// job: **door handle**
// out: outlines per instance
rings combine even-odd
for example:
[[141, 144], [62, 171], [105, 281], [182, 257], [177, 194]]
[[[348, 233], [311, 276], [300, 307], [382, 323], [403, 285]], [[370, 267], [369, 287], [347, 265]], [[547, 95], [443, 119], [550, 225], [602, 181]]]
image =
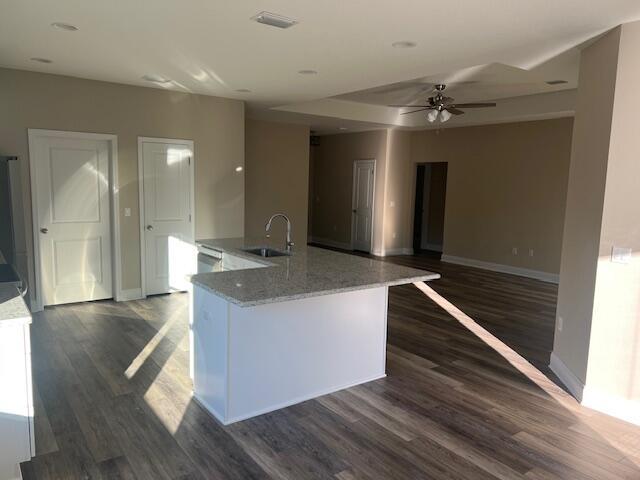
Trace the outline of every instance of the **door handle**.
[[149, 231], [153, 230], [153, 226], [152, 225], [148, 225], [147, 224], [146, 229]]
[[48, 233], [48, 229], [46, 228], [41, 228], [40, 231], [41, 233], [46, 234]]

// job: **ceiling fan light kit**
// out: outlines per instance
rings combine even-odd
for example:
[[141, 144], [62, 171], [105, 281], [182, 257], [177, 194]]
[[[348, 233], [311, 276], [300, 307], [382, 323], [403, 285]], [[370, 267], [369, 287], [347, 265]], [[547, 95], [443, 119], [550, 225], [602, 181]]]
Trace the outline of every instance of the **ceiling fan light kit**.
[[443, 92], [446, 88], [446, 84], [436, 84], [434, 87], [435, 95], [428, 98], [425, 105], [389, 105], [393, 107], [408, 108], [418, 108], [414, 110], [401, 113], [401, 115], [427, 111], [426, 117], [429, 122], [434, 123], [438, 118], [442, 124], [448, 121], [455, 115], [461, 115], [465, 113], [462, 109], [471, 108], [480, 108], [495, 107], [497, 103], [491, 102], [454, 104], [454, 98], [450, 97], [444, 96]]
[[443, 123], [448, 121], [452, 116], [452, 114], [447, 110], [442, 110], [440, 113], [440, 121]]

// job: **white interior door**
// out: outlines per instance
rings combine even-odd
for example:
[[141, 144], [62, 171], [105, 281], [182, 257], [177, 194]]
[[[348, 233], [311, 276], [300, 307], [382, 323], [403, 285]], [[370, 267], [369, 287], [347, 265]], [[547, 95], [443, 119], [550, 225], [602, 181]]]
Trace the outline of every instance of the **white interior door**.
[[31, 138], [31, 159], [34, 194], [36, 206], [35, 231], [39, 245], [39, 270], [43, 305], [49, 305], [112, 298], [111, 223], [110, 219], [109, 174], [110, 153], [108, 141], [83, 138], [81, 133], [76, 139], [70, 134], [64, 137], [38, 135]]
[[372, 238], [373, 218], [374, 189], [375, 179], [375, 160], [359, 160], [354, 163], [353, 197], [353, 223], [352, 227], [353, 249], [369, 252], [371, 251]]
[[189, 285], [186, 275], [196, 273], [197, 253], [195, 249], [193, 235], [191, 190], [192, 149], [190, 145], [167, 143], [156, 141], [142, 141], [143, 206], [142, 210], [145, 253], [145, 294], [159, 294], [177, 290], [186, 290]]

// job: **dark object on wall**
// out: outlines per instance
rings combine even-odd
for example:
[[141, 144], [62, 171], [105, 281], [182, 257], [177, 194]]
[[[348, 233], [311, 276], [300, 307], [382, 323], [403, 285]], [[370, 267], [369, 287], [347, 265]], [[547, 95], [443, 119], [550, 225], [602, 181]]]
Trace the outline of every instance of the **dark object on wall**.
[[11, 190], [9, 166], [9, 162], [18, 159], [14, 156], [0, 156], [0, 250], [7, 264], [13, 264], [15, 260], [14, 234], [12, 213]]

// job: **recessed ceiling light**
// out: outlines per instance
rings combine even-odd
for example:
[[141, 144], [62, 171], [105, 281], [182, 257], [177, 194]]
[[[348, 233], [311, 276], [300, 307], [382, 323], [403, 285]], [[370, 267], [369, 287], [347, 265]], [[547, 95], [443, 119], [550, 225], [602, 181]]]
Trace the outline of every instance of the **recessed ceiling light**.
[[339, 130], [344, 130], [342, 131], [349, 129], [346, 127], [339, 127]]
[[298, 73], [304, 75], [314, 75], [318, 73], [316, 70], [308, 69], [302, 69], [304, 70], [299, 70]]
[[55, 22], [50, 25], [53, 27], [60, 30], [71, 31], [77, 31], [78, 29], [76, 26], [69, 24], [61, 22]]
[[236, 172], [241, 172], [243, 171], [243, 167], [241, 166], [237, 166], [235, 169]]
[[144, 80], [155, 83], [160, 83], [162, 84], [171, 82], [171, 79], [169, 79], [160, 75], [152, 74], [148, 74], [141, 77]]
[[46, 64], [50, 64], [54, 62], [53, 61], [49, 59], [40, 57], [31, 57], [30, 60], [33, 61]]
[[414, 42], [410, 41], [399, 41], [392, 43], [392, 47], [395, 48], [412, 48], [417, 46], [418, 45]]
[[565, 84], [569, 82], [565, 80], [564, 80], [551, 80], [545, 82], [549, 85], [556, 85]]
[[264, 11], [262, 11], [250, 19], [260, 23], [279, 28], [284, 29], [288, 28], [298, 23], [298, 21], [281, 15]]
[[235, 91], [239, 93], [251, 93], [251, 90], [244, 88], [240, 88], [242, 89], [236, 89]]

